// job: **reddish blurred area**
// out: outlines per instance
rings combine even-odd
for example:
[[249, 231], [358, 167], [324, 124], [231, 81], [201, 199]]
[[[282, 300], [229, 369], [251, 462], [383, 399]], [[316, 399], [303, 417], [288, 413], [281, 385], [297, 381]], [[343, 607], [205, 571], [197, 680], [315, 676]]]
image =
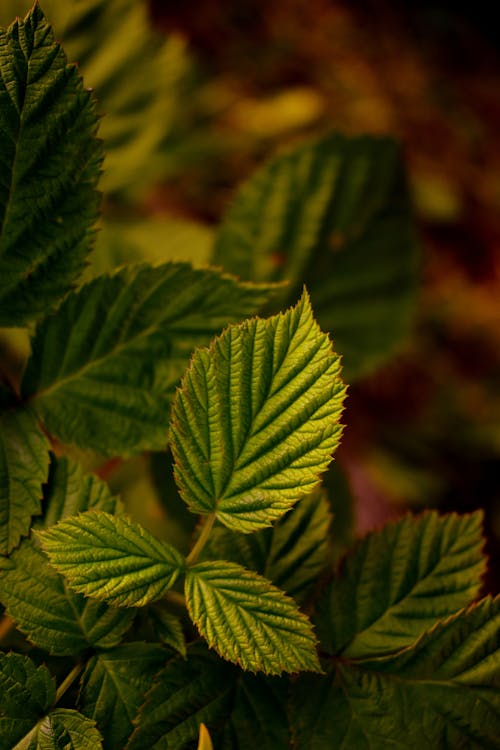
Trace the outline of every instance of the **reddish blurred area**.
[[[348, 473], [357, 502], [358, 530], [363, 531], [406, 510], [432, 506], [459, 512], [484, 507], [491, 567], [486, 589], [500, 591], [500, 395], [500, 149], [496, 146], [500, 120], [500, 53], [488, 16], [473, 7], [459, 12], [451, 3], [412, 4], [381, 2], [338, 3], [325, 0], [248, 0], [232, 4], [201, 0], [194, 5], [152, 0], [152, 15], [159, 28], [177, 31], [186, 36], [206, 79], [235, 92], [218, 114], [217, 128], [222, 136], [237, 133], [244, 148], [238, 158], [231, 154], [211, 182], [207, 208], [207, 194], [176, 184], [176, 202], [185, 200], [184, 212], [216, 221], [236, 184], [279, 142], [283, 132], [265, 133], [266, 113], [258, 104], [289, 91], [310, 92], [309, 103], [316, 101], [316, 113], [303, 129], [307, 133], [330, 128], [348, 132], [389, 133], [400, 139], [404, 146], [423, 250], [422, 281], [415, 329], [398, 356], [370, 378], [352, 386], [345, 420], [348, 425], [339, 458]], [[196, 171], [188, 177], [196, 181]]]

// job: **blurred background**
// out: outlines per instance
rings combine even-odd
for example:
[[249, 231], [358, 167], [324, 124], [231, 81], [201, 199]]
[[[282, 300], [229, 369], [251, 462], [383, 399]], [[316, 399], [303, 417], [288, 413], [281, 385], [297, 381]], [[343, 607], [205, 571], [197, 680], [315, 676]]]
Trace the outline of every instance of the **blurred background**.
[[[484, 590], [500, 592], [500, 303], [500, 150], [495, 142], [500, 125], [500, 49], [494, 21], [482, 3], [458, 11], [453, 3], [331, 2], [324, 0], [243, 0], [233, 3], [197, 0], [196, 4], [138, 0], [47, 0], [42, 4], [72, 59], [78, 60], [86, 80], [95, 90], [104, 119], [101, 131], [109, 149], [103, 178], [104, 216], [90, 275], [136, 259], [184, 258], [200, 264], [210, 261], [214, 234], [239, 185], [276, 153], [333, 130], [350, 136], [361, 134], [395, 137], [401, 145], [419, 244], [418, 275], [412, 299], [412, 315], [404, 334], [375, 363], [352, 377], [344, 423], [348, 426], [336, 460], [341, 474], [331, 479], [339, 534], [347, 540], [407, 511], [427, 508], [463, 512], [484, 507], [490, 568]], [[186, 530], [186, 516], [173, 508], [159, 479], [166, 461], [161, 455], [107, 463], [100, 470], [151, 523], [166, 522], [163, 511], [167, 509], [177, 534]], [[0, 336], [1, 351], [21, 367], [28, 343], [16, 333]], [[19, 0], [4, 0], [0, 12], [0, 22], [7, 23], [30, 4]], [[364, 260], [378, 266], [375, 252]]]

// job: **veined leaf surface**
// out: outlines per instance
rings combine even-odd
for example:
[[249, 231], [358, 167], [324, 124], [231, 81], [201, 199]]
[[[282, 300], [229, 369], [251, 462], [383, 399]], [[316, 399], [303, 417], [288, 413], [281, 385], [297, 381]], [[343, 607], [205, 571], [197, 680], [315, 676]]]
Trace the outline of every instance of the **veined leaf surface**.
[[37, 667], [28, 657], [14, 653], [5, 654], [0, 652], [0, 750], [10, 750], [18, 741], [22, 739], [43, 716], [55, 700], [56, 691], [54, 679], [44, 665]]
[[500, 600], [487, 599], [472, 608], [438, 624], [430, 630], [413, 646], [392, 657], [373, 659], [362, 664], [332, 663], [323, 677], [301, 675], [294, 687], [291, 713], [297, 750], [322, 750], [327, 747], [337, 750], [384, 750], [389, 747], [404, 750], [418, 750], [423, 747], [436, 748], [469, 748], [473, 750], [496, 749], [500, 733], [500, 679], [498, 667], [500, 656]]
[[169, 400], [190, 358], [193, 348], [207, 343], [228, 323], [256, 312], [268, 298], [271, 288], [244, 284], [213, 269], [194, 269], [187, 263], [166, 263], [155, 267], [144, 265], [125, 268], [110, 276], [101, 276], [68, 296], [57, 312], [44, 320], [35, 333], [32, 356], [28, 363], [22, 386], [23, 393], [43, 420], [49, 431], [63, 441], [111, 455], [137, 453], [144, 449], [164, 449], [168, 440]]
[[222, 657], [239, 665], [246, 670], [277, 674], [305, 670], [316, 671], [320, 669], [316, 651], [316, 642], [309, 619], [300, 612], [294, 601], [264, 578], [234, 563], [223, 561], [212, 561], [195, 565], [187, 569], [185, 588], [187, 606], [190, 616], [209, 645], [217, 651]]
[[95, 136], [98, 121], [89, 91], [84, 87], [76, 66], [68, 64], [64, 53], [57, 43], [39, 5], [35, 4], [24, 20], [16, 20], [8, 30], [0, 29], [0, 183], [0, 326], [20, 326], [42, 315], [68, 291], [83, 269], [92, 238], [91, 228], [97, 216], [98, 200], [96, 189], [103, 147]]
[[44, 532], [39, 532], [43, 546], [56, 570], [67, 578], [71, 587], [79, 593], [102, 600], [117, 606], [141, 606], [162, 596], [175, 582], [184, 567], [185, 561], [182, 555], [173, 547], [154, 538], [146, 529], [123, 516], [116, 517], [101, 511], [90, 512], [69, 518]]
[[49, 469], [49, 447], [48, 440], [38, 428], [36, 418], [30, 410], [22, 409], [11, 409], [0, 414], [0, 554], [9, 554], [18, 544], [22, 536], [27, 535], [31, 524], [31, 517], [41, 511], [42, 484], [46, 481]]
[[468, 604], [479, 593], [485, 562], [482, 552], [483, 541], [481, 533], [482, 513], [478, 512], [464, 516], [451, 515], [440, 517], [434, 512], [429, 512], [416, 519], [408, 515], [403, 519], [366, 536], [345, 559], [339, 575], [331, 583], [318, 607], [318, 633], [323, 646], [329, 652], [356, 658], [394, 652], [412, 643], [438, 619], [453, 614]]
[[193, 512], [204, 514], [214, 513], [223, 524], [236, 531], [251, 532], [269, 525], [281, 516], [303, 495], [312, 490], [329, 463], [340, 438], [341, 429], [339, 422], [345, 390], [340, 377], [340, 364], [327, 335], [321, 332], [313, 317], [308, 296], [305, 291], [297, 306], [267, 320], [253, 319], [229, 328], [206, 349], [197, 350], [177, 392], [173, 410], [171, 447], [176, 462], [175, 475], [183, 497]]
[[103, 747], [100, 734], [93, 721], [83, 716], [77, 711], [70, 709], [55, 709], [46, 716], [37, 727], [28, 745], [26, 746], [27, 750], [98, 750]]
[[213, 262], [247, 280], [264, 281], [287, 279], [291, 282], [280, 301], [281, 306], [294, 299], [303, 283], [309, 290], [320, 327], [334, 334], [337, 349], [342, 354], [347, 382], [371, 370], [389, 355], [408, 329], [414, 307], [417, 255], [412, 213], [398, 147], [392, 140], [365, 136], [351, 138], [334, 133], [312, 144], [306, 144], [276, 158], [257, 172], [238, 192], [223, 221], [216, 238]]

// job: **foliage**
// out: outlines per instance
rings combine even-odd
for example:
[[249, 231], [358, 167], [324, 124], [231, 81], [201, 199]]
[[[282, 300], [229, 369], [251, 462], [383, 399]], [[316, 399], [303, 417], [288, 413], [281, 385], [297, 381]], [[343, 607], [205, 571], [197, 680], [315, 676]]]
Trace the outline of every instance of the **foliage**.
[[[0, 653], [0, 749], [183, 748], [270, 748], [495, 747], [500, 730], [499, 599], [477, 600], [485, 567], [480, 515], [407, 517], [370, 535], [349, 550], [336, 571], [331, 563], [331, 486], [343, 487], [328, 468], [340, 438], [344, 394], [339, 355], [314, 318], [315, 300], [328, 328], [339, 325], [349, 371], [360, 374], [385, 356], [406, 323], [414, 268], [413, 234], [396, 149], [386, 141], [330, 136], [280, 157], [244, 187], [217, 234], [214, 257], [230, 266], [232, 249], [240, 272], [257, 261], [264, 266], [245, 283], [221, 270], [177, 261], [129, 266], [92, 278], [77, 289], [93, 232], [102, 146], [96, 135], [95, 106], [37, 3], [26, 17], [0, 32], [0, 138], [6, 146], [1, 166], [5, 193], [0, 248], [3, 290], [0, 299], [0, 318], [5, 325], [32, 325], [31, 347], [20, 384], [6, 368], [0, 393], [0, 602], [18, 630]], [[164, 462], [168, 503], [201, 520], [188, 551], [131, 515], [103, 480], [82, 468], [86, 450], [114, 459], [168, 447], [173, 458]], [[291, 250], [283, 269], [272, 274], [273, 255]], [[337, 251], [341, 231], [342, 251], [322, 266], [326, 240]], [[268, 315], [290, 293], [295, 305]], [[94, 2], [96, 18], [115, 6]], [[384, 326], [399, 314], [401, 319], [388, 331]], [[275, 281], [290, 278], [290, 292]], [[90, 13], [88, 0], [73, 7]], [[395, 285], [399, 294], [384, 300]], [[365, 262], [376, 253], [381, 263]]]

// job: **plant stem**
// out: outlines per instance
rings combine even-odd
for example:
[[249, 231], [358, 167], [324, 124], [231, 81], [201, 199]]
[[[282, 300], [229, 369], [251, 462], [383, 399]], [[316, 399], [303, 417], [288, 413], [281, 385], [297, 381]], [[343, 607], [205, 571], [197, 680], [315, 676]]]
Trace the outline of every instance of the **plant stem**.
[[83, 663], [77, 663], [62, 682], [57, 689], [55, 700], [56, 705], [81, 672], [83, 667]]
[[193, 565], [196, 561], [200, 553], [208, 540], [210, 534], [215, 521], [215, 514], [211, 513], [206, 517], [203, 523], [200, 534], [196, 542], [186, 560], [188, 566]]
[[186, 607], [186, 602], [185, 598], [183, 594], [175, 591], [169, 590], [165, 595], [165, 599], [170, 602], [174, 604], [178, 605], [184, 608]]
[[6, 636], [13, 626], [14, 624], [13, 620], [9, 616], [4, 616], [0, 621], [0, 642]]

